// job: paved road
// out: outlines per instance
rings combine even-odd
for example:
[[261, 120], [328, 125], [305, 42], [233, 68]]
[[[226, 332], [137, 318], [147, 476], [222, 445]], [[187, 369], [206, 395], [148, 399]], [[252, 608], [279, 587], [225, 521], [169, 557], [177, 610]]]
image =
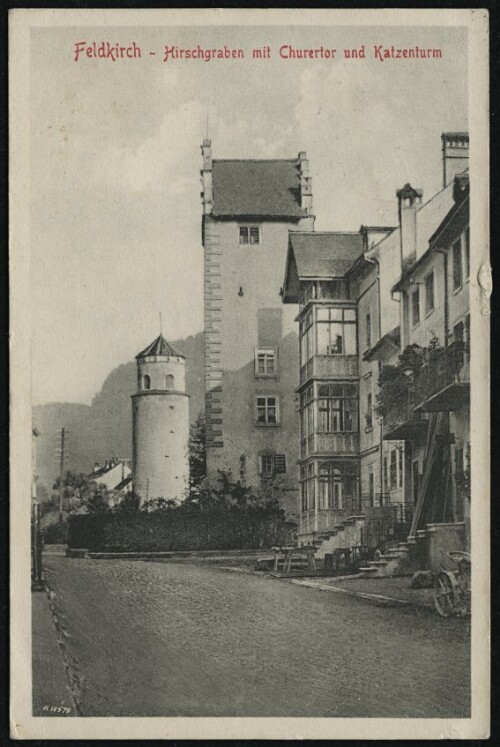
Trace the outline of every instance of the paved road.
[[67, 632], [67, 649], [76, 679], [81, 712], [87, 716], [213, 716], [466, 717], [469, 712], [469, 642], [465, 620], [441, 620], [435, 616], [406, 609], [376, 607], [359, 600], [271, 579], [234, 573], [203, 564], [68, 559], [60, 557], [46, 557], [47, 579], [55, 595], [55, 605]]

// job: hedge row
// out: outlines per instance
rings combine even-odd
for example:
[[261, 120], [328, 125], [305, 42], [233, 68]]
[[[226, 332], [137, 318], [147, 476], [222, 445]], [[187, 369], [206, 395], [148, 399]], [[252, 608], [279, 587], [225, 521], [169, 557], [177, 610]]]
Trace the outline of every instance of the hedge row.
[[130, 514], [72, 515], [69, 522], [68, 543], [69, 548], [85, 548], [92, 552], [118, 551], [143, 552], [197, 550], [220, 550], [265, 548], [292, 543], [297, 525], [285, 521], [280, 511], [254, 510], [191, 512], [176, 509], [163, 512]]

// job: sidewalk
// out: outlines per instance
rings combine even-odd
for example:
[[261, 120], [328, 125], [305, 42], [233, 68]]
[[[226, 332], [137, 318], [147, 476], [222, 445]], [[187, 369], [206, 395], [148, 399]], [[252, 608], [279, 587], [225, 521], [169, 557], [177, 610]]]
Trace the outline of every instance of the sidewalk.
[[366, 578], [358, 576], [345, 577], [314, 579], [287, 579], [291, 582], [317, 588], [323, 591], [333, 592], [358, 597], [372, 603], [387, 606], [411, 607], [433, 612], [435, 612], [433, 594], [433, 589], [412, 589], [410, 585], [411, 577]]
[[58, 716], [76, 716], [62, 653], [58, 640], [58, 635], [47, 595], [45, 591], [32, 592], [32, 694], [33, 716], [49, 717]]

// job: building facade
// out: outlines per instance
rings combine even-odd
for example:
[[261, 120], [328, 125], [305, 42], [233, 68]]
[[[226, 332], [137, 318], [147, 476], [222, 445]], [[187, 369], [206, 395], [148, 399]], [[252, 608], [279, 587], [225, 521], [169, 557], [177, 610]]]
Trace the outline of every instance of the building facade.
[[299, 304], [299, 376], [301, 513], [299, 535], [303, 539], [330, 528], [341, 513], [358, 511], [359, 483], [359, 378], [356, 300], [353, 296], [348, 273], [362, 254], [362, 236], [356, 233], [291, 232], [289, 236], [283, 299], [284, 304]]
[[297, 309], [282, 306], [280, 294], [288, 230], [313, 230], [312, 189], [306, 153], [290, 160], [213, 160], [210, 140], [205, 140], [202, 145], [203, 165], [201, 173], [203, 189], [202, 239], [204, 254], [205, 364], [205, 399], [207, 466], [209, 480], [216, 483], [220, 471], [230, 472], [233, 479], [275, 496], [291, 519], [297, 515], [298, 494], [299, 416], [296, 402], [298, 342], [294, 321]]
[[300, 539], [306, 542], [336, 527], [341, 518], [384, 506], [392, 498], [394, 504], [403, 502], [402, 469], [393, 485], [384, 482], [384, 460], [388, 460], [379, 419], [376, 415], [376, 395], [380, 362], [368, 355], [384, 337], [378, 348], [398, 354], [399, 344], [392, 329], [398, 320], [399, 308], [397, 302], [383, 303], [381, 273], [386, 272], [394, 283], [398, 272], [397, 255], [399, 247], [395, 239], [385, 245], [383, 257], [379, 249], [383, 240], [397, 230], [391, 227], [363, 227], [358, 232], [290, 233], [284, 285], [283, 303], [299, 303], [300, 381], [298, 390], [301, 421], [301, 447], [300, 456], [301, 504]]
[[[380, 509], [379, 515], [409, 534], [426, 519], [420, 509], [423, 477], [430, 461], [425, 449], [431, 418], [422, 405], [419, 413], [408, 392], [414, 385], [410, 370], [386, 387], [389, 404], [384, 403], [380, 387], [390, 371], [401, 372], [403, 351], [443, 346], [451, 339], [468, 341], [468, 293], [465, 289], [469, 251], [464, 203], [467, 178], [456, 174], [468, 160], [468, 137], [466, 133], [442, 134], [444, 187], [426, 202], [421, 191], [407, 184], [397, 192], [398, 225], [394, 227], [362, 226], [359, 233], [289, 233], [283, 302], [299, 304], [300, 378], [299, 382], [301, 499], [300, 540], [308, 542], [337, 528], [341, 519]], [[458, 461], [452, 452], [461, 482], [467, 483], [468, 433], [465, 384], [454, 400], [453, 426], [458, 438]], [[452, 217], [454, 230], [461, 231], [459, 238], [449, 233]], [[462, 223], [455, 217], [459, 201]], [[427, 506], [436, 504], [435, 498], [427, 497]], [[404, 395], [399, 396], [397, 386], [403, 387]], [[442, 248], [445, 235], [448, 248]]]
[[189, 485], [189, 400], [185, 390], [185, 358], [174, 351], [161, 334], [150, 345], [137, 355], [137, 391], [132, 397], [133, 421], [133, 484], [135, 493], [139, 496], [141, 505], [146, 501], [160, 499], [182, 501], [186, 496]]
[[462, 549], [470, 544], [470, 308], [469, 273], [470, 258], [469, 185], [468, 172], [455, 176], [446, 189], [452, 196], [452, 204], [429, 239], [427, 250], [406, 268], [393, 290], [401, 297], [401, 352], [411, 349], [418, 353], [416, 364], [408, 374], [407, 407], [396, 408], [387, 423], [385, 437], [390, 440], [396, 433], [404, 431], [406, 444], [411, 456], [408, 472], [414, 506], [411, 538], [416, 542], [420, 541], [429, 547], [429, 563], [438, 570], [440, 560], [436, 548]]

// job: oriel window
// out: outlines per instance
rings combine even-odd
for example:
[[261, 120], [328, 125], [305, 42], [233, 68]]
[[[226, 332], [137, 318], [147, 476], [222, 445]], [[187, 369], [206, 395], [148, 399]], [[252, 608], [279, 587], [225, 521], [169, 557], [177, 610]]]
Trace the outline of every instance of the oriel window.
[[317, 355], [356, 355], [357, 351], [356, 336], [356, 311], [352, 309], [332, 308], [318, 307], [317, 312]]
[[356, 386], [351, 384], [320, 384], [318, 388], [318, 432], [323, 433], [345, 432], [356, 431], [358, 427], [358, 415], [357, 392]]
[[326, 509], [342, 509], [346, 504], [347, 500], [351, 501], [357, 496], [358, 484], [358, 475], [356, 463], [331, 461], [319, 463], [319, 508]]

